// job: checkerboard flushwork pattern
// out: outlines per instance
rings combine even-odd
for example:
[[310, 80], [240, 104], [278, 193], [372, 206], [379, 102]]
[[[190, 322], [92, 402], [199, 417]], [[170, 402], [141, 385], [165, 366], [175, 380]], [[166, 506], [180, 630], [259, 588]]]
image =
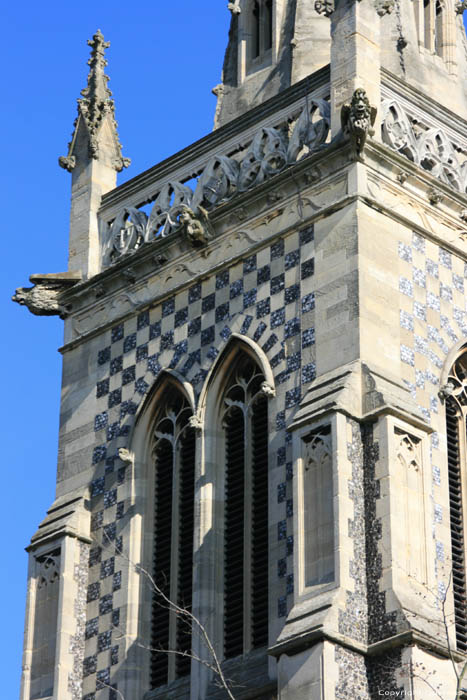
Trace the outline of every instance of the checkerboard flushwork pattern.
[[91, 550], [86, 637], [86, 656], [84, 666], [86, 700], [94, 700], [95, 689], [112, 684], [112, 668], [119, 662], [117, 638], [122, 631], [119, 612], [124, 573], [119, 565], [118, 551], [125, 547], [126, 505], [129, 489], [126, 470], [117, 456], [118, 448], [127, 446], [128, 436], [138, 407], [164, 368], [176, 369], [191, 384], [197, 398], [209, 370], [233, 333], [246, 336], [258, 344], [267, 356], [275, 376], [277, 413], [269, 422], [275, 427], [271, 434], [270, 471], [282, 475], [277, 484], [277, 538], [283, 552], [277, 562], [278, 585], [283, 589], [277, 601], [277, 615], [283, 618], [287, 612], [287, 596], [293, 593], [292, 475], [291, 436], [285, 429], [288, 415], [300, 401], [305, 388], [315, 377], [314, 344], [314, 234], [312, 225], [279, 240], [215, 275], [199, 281], [106, 332], [96, 359], [100, 376], [96, 386], [95, 443], [92, 459], [96, 476], [91, 484], [93, 545]]
[[[436, 431], [430, 435], [431, 464], [434, 495], [433, 528], [443, 522], [443, 508], [436, 501], [441, 479], [439, 464], [441, 459], [439, 433], [444, 434], [446, 427], [439, 397], [440, 379], [449, 351], [464, 338], [467, 343], [467, 319], [466, 306], [467, 264], [452, 253], [414, 232], [410, 242], [399, 241], [400, 276], [399, 283], [401, 342], [400, 353], [402, 378], [416, 401], [420, 412]], [[437, 559], [444, 558], [442, 542], [436, 541]]]

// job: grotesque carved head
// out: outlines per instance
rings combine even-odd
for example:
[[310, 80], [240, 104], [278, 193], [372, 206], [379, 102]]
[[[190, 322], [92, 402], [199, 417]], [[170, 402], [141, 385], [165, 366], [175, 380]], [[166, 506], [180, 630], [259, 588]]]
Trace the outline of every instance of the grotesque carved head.
[[371, 114], [371, 109], [368, 97], [365, 90], [361, 88], [357, 88], [354, 92], [352, 97], [351, 104], [351, 111], [354, 119], [369, 119]]

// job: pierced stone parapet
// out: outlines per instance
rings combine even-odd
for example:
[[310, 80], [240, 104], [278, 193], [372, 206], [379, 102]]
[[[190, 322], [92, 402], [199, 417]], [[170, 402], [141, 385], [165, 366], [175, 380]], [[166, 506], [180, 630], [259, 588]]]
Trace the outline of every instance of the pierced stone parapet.
[[421, 123], [419, 119], [412, 118], [397, 100], [390, 98], [383, 101], [382, 106], [382, 138], [384, 143], [444, 183], [463, 193], [467, 192], [467, 148], [458, 143], [454, 143], [442, 128], [425, 123]]
[[330, 128], [330, 106], [327, 100], [306, 98], [306, 103], [299, 114], [274, 127], [265, 126], [260, 128], [249, 144], [242, 148], [237, 147], [229, 156], [221, 154], [212, 156], [202, 171], [194, 188], [188, 185], [190, 175], [184, 182], [170, 180], [154, 193], [152, 199], [154, 203], [148, 216], [143, 210], [132, 206], [123, 206], [112, 221], [104, 226], [102, 233], [104, 242], [103, 267], [107, 267], [123, 257], [134, 252], [144, 245], [165, 237], [180, 229], [184, 230], [189, 242], [195, 247], [206, 244], [213, 234], [208, 215], [215, 207], [259, 185], [288, 167], [322, 148], [327, 141]]

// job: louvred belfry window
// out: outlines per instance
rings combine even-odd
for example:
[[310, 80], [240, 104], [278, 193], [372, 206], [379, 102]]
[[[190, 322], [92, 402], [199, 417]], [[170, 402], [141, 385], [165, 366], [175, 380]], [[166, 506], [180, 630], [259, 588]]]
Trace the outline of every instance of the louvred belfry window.
[[249, 9], [247, 13], [249, 20], [246, 32], [249, 38], [249, 60], [252, 61], [259, 58], [272, 48], [273, 30], [273, 4], [272, 0], [251, 0]]
[[[152, 653], [151, 664], [151, 684], [153, 688], [190, 673], [191, 628], [185, 616], [176, 614], [169, 600], [191, 613], [192, 606], [192, 582], [193, 560], [195, 454], [195, 432], [188, 423], [193, 412], [182, 394], [170, 386], [168, 399], [156, 423], [153, 439], [153, 452], [155, 475], [154, 550], [153, 577], [159, 591], [153, 595], [151, 644]], [[169, 653], [174, 650], [182, 653]]]
[[268, 438], [267, 399], [261, 389], [265, 379], [255, 362], [247, 355], [241, 354], [237, 359], [224, 395], [223, 408], [223, 421], [225, 444], [225, 510], [224, 533], [224, 658], [231, 658], [266, 645], [268, 641]]
[[463, 651], [467, 651], [466, 551], [465, 522], [466, 495], [467, 439], [466, 433], [467, 421], [467, 352], [465, 348], [454, 364], [450, 373], [447, 386], [450, 394], [446, 400], [446, 421], [448, 476], [449, 482], [450, 519], [452, 562], [452, 587], [454, 599], [455, 625], [457, 649]]

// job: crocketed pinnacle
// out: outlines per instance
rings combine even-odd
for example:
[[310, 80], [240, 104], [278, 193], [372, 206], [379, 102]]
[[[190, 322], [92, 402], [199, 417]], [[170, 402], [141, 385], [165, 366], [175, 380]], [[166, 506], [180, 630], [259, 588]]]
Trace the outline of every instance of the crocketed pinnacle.
[[113, 94], [107, 85], [109, 78], [105, 73], [107, 62], [104, 51], [110, 46], [110, 42], [106, 42], [102, 33], [99, 28], [92, 38], [86, 42], [91, 48], [91, 56], [87, 63], [90, 67], [86, 87], [81, 92], [82, 97], [77, 100], [78, 106], [78, 116], [74, 124], [74, 132], [69, 146], [68, 155], [59, 158], [59, 165], [70, 171], [74, 168], [76, 162], [75, 143], [80, 121], [84, 122], [88, 135], [88, 154], [91, 159], [99, 159], [100, 144], [99, 133], [106, 116], [108, 115], [114, 135], [115, 149], [114, 166], [118, 172], [130, 164], [130, 160], [122, 157], [121, 146], [117, 132], [117, 123], [114, 116], [115, 110], [114, 100], [110, 98]]

